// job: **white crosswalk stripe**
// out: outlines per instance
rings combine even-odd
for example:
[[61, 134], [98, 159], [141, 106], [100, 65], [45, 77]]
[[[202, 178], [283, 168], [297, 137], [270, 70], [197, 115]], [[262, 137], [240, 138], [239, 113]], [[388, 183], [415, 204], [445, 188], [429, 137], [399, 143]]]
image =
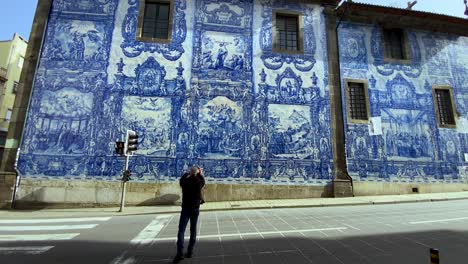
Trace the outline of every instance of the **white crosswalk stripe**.
[[157, 236], [161, 231], [172, 219], [174, 215], [158, 215], [155, 219], [148, 224], [145, 228], [130, 241], [130, 243], [133, 247], [125, 251], [120, 255], [113, 259], [109, 264], [131, 264], [138, 263], [139, 255], [133, 251], [131, 251], [140, 247], [150, 245], [157, 241]]
[[45, 231], [64, 230], [72, 230], [85, 229], [89, 229], [93, 228], [97, 226], [97, 224], [90, 224], [88, 225], [64, 225], [50, 226], [46, 225], [28, 226], [0, 226], [0, 231]]
[[111, 219], [111, 217], [92, 217], [88, 218], [67, 218], [45, 219], [12, 219], [0, 220], [0, 224], [29, 224], [48, 223], [56, 223], [65, 222], [69, 223], [80, 222], [92, 222], [107, 221]]
[[53, 246], [40, 246], [38, 247], [0, 247], [0, 255], [23, 254], [36, 255], [37, 255], [45, 252], [53, 248]]
[[131, 244], [151, 244], [155, 241], [156, 237], [168, 222], [169, 223], [172, 218], [172, 215], [160, 215], [162, 216], [158, 216], [139, 233], [136, 237], [131, 240]]
[[[86, 218], [64, 218], [42, 219], [4, 219], [0, 220], [0, 255], [38, 255], [49, 251], [54, 248], [54, 242], [74, 239], [79, 236], [81, 231], [96, 228], [98, 224], [111, 219], [111, 217], [88, 217]], [[14, 245], [15, 242], [27, 242], [33, 245], [24, 246]]]
[[32, 234], [24, 235], [20, 234], [4, 235], [0, 235], [0, 242], [5, 241], [50, 241], [65, 240], [69, 240], [74, 238], [80, 234], [81, 233], [71, 233], [67, 234]]
[[111, 261], [110, 264], [132, 264], [137, 263], [137, 259], [136, 258], [131, 256], [129, 257], [125, 256], [127, 255], [127, 251], [126, 251], [122, 253], [122, 254]]

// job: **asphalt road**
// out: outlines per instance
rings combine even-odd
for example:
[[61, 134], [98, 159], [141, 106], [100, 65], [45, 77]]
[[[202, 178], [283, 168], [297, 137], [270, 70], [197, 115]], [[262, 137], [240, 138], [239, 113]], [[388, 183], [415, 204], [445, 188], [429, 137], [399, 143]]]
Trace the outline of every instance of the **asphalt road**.
[[[440, 253], [440, 264], [468, 264], [468, 200], [457, 201], [365, 206], [260, 210], [219, 211], [202, 213], [199, 222], [199, 238], [194, 258], [186, 259], [180, 263], [227, 264], [266, 263], [270, 264], [283, 263], [352, 264], [369, 263], [388, 264], [393, 263], [430, 264], [429, 248], [437, 248]], [[72, 218], [28, 218], [26, 213], [24, 219], [0, 219], [0, 264], [34, 263], [39, 264], [63, 263], [98, 264], [170, 263], [175, 253], [175, 237], [179, 214], [156, 215], [152, 214], [127, 216]]]

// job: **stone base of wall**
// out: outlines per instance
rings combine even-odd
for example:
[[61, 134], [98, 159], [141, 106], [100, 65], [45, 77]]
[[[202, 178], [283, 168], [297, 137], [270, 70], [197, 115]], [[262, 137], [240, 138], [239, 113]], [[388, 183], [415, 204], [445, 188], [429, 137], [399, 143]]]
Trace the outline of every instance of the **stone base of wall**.
[[333, 182], [333, 189], [334, 197], [337, 198], [352, 197], [353, 195], [353, 189], [352, 182], [349, 180], [334, 179]]
[[[419, 193], [434, 193], [455, 192], [468, 191], [468, 183], [401, 183], [379, 182], [367, 182], [353, 181], [354, 193], [355, 196], [388, 195], [408, 194]], [[417, 188], [418, 189], [413, 191], [413, 188]]]
[[0, 208], [3, 209], [7, 209], [11, 208], [12, 196], [14, 189], [15, 180], [16, 176], [15, 173], [1, 172], [0, 173]]
[[[23, 178], [17, 194], [16, 208], [59, 208], [82, 207], [99, 207], [116, 206], [120, 205], [121, 182], [98, 181], [56, 180], [49, 180], [27, 179]], [[272, 199], [314, 198], [323, 197], [330, 197], [334, 194], [331, 185], [323, 186], [266, 185], [252, 184], [207, 184], [204, 192], [206, 201], [230, 201]], [[127, 186], [126, 205], [172, 205], [180, 203], [181, 191], [177, 183], [149, 183], [129, 182]]]

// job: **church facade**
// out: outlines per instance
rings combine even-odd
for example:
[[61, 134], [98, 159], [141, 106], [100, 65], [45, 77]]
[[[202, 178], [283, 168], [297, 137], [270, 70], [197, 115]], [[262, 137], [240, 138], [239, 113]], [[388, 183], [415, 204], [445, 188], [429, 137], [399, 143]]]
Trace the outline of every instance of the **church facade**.
[[[236, 181], [243, 178], [255, 181], [316, 183], [331, 180], [332, 172], [326, 54], [322, 9], [320, 5], [295, 3], [287, 5], [248, 1], [175, 1], [171, 43], [146, 42], [136, 40], [141, 1], [108, 1], [80, 6], [68, 1], [54, 1], [41, 60], [36, 77], [33, 97], [20, 163], [21, 171], [28, 175], [40, 175], [86, 178], [115, 179], [123, 167], [114, 154], [114, 140], [122, 138], [127, 128], [136, 131], [140, 136], [138, 155], [132, 158], [130, 167], [137, 178], [146, 181], [174, 179], [192, 163], [206, 168], [207, 176], [219, 180]], [[303, 12], [303, 53], [299, 54], [274, 53], [272, 39], [272, 10], [286, 8], [292, 12]], [[83, 20], [83, 13], [88, 14], [87, 20]]]
[[[140, 135], [138, 152], [130, 160], [133, 182], [135, 195], [155, 183], [162, 190], [157, 196], [177, 191], [177, 181], [183, 171], [194, 163], [204, 168], [210, 187], [208, 195], [221, 200], [331, 196], [328, 186], [337, 178], [337, 155], [344, 155], [349, 175], [341, 180], [354, 183], [355, 192], [369, 193], [378, 192], [363, 186], [368, 183], [447, 184], [466, 187], [467, 179], [465, 154], [468, 150], [466, 139], [466, 83], [468, 55], [468, 37], [408, 29], [400, 38], [407, 45], [396, 50], [387, 45], [399, 39], [398, 31], [387, 33], [387, 29], [374, 23], [357, 22], [352, 15], [359, 16], [361, 11], [342, 6], [333, 13], [338, 1], [226, 0], [181, 0], [159, 1], [131, 0], [53, 0], [51, 4], [35, 75], [17, 168], [25, 187], [19, 187], [19, 199], [48, 202], [46, 198], [39, 198], [33, 193], [45, 185], [59, 193], [53, 202], [79, 203], [81, 199], [67, 194], [67, 186], [77, 186], [84, 194], [96, 181], [116, 194], [125, 160], [115, 154], [115, 141], [122, 139], [128, 128]], [[330, 16], [338, 16], [336, 48], [331, 49]], [[450, 101], [438, 100], [438, 87], [448, 92]], [[333, 112], [342, 115], [342, 139]], [[113, 198], [103, 201], [90, 197], [88, 203], [112, 203]], [[154, 195], [150, 190], [148, 196], [132, 199], [135, 205]], [[339, 55], [338, 71], [334, 70], [333, 51]], [[452, 107], [452, 119], [444, 119], [448, 107]], [[341, 88], [333, 90], [333, 81], [341, 82]], [[390, 62], [387, 56], [404, 56]], [[231, 196], [225, 193], [224, 186], [230, 186]], [[258, 185], [271, 191], [259, 191]], [[339, 96], [337, 105], [332, 96]]]
[[[344, 110], [348, 172], [356, 179], [362, 182], [387, 182], [412, 183], [415, 188], [424, 189], [434, 188], [426, 185], [431, 183], [448, 184], [466, 183], [468, 179], [467, 164], [468, 139], [467, 134], [467, 83], [468, 41], [462, 27], [460, 33], [454, 25], [466, 25], [466, 20], [439, 15], [428, 18], [420, 18], [427, 13], [351, 3], [345, 3], [338, 10], [344, 17], [339, 29], [340, 69], [342, 80], [343, 100], [347, 105]], [[365, 92], [365, 103], [367, 107], [364, 114], [367, 118], [363, 121], [352, 117], [351, 97], [356, 88]], [[447, 29], [446, 24], [442, 24], [437, 28], [437, 23], [449, 23], [454, 30]], [[378, 193], [380, 190], [369, 190], [368, 193]], [[386, 18], [382, 18], [388, 12], [393, 13]]]

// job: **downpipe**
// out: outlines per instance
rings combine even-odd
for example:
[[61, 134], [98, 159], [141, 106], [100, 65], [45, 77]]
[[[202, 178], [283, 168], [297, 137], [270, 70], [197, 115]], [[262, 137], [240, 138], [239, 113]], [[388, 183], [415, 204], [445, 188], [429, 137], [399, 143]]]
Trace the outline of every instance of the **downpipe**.
[[11, 202], [11, 209], [15, 209], [16, 207], [16, 200], [17, 192], [18, 192], [21, 180], [21, 176], [20, 174], [17, 166], [20, 152], [20, 148], [18, 148], [17, 151], [14, 165], [15, 177], [15, 181], [13, 189], [12, 197]]

